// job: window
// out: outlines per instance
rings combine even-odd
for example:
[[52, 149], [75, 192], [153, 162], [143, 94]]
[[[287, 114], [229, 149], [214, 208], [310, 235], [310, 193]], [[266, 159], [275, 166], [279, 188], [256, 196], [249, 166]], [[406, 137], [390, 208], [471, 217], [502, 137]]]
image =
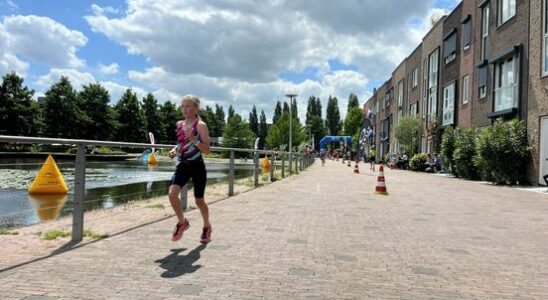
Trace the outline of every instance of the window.
[[462, 36], [463, 50], [466, 50], [470, 48], [471, 40], [471, 20], [469, 17], [462, 25]]
[[442, 125], [448, 125], [453, 124], [454, 120], [454, 112], [455, 90], [455, 83], [453, 82], [444, 88], [443, 97], [443, 112]]
[[415, 68], [412, 73], [412, 85], [413, 87], [417, 87], [418, 85], [418, 68]]
[[443, 41], [444, 55], [444, 63], [447, 64], [455, 60], [456, 56], [456, 48], [457, 50], [456, 43], [456, 33], [452, 33], [448, 38]]
[[478, 73], [478, 89], [479, 98], [483, 98], [486, 97], [487, 93], [487, 66], [482, 66], [484, 67], [479, 68]]
[[542, 74], [544, 75], [548, 75], [548, 1], [544, 0], [543, 3], [543, 67]]
[[481, 53], [481, 57], [482, 61], [487, 59], [488, 46], [489, 24], [489, 12], [490, 10], [488, 4], [483, 7], [482, 8], [482, 36]]
[[397, 89], [396, 94], [397, 92], [397, 96], [398, 114], [398, 123], [399, 121], [403, 115], [404, 88], [404, 81], [403, 79], [398, 82]]
[[498, 25], [500, 25], [504, 23], [511, 18], [516, 14], [516, 0], [498, 0]]
[[428, 67], [429, 67], [427, 99], [428, 103], [428, 115], [435, 115], [437, 111], [437, 93], [438, 77], [439, 53], [438, 49], [430, 54], [429, 58]]
[[417, 116], [418, 114], [418, 102], [416, 102], [412, 104], [409, 107], [409, 114], [412, 116]]
[[462, 78], [462, 104], [466, 104], [468, 103], [469, 95], [469, 77], [470, 76], [466, 75]]
[[494, 112], [512, 108], [518, 107], [518, 88], [519, 84], [518, 79], [518, 56], [513, 56], [506, 59], [495, 65], [495, 99]]

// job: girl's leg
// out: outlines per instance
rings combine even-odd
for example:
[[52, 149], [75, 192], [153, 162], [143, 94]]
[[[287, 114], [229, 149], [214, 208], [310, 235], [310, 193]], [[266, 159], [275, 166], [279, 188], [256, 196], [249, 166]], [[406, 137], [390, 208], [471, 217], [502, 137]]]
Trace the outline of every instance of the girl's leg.
[[204, 198], [196, 198], [195, 201], [201, 213], [201, 215], [203, 219], [204, 228], [211, 228], [211, 225], [209, 219], [209, 211], [207, 203], [206, 203]]
[[169, 190], [169, 199], [172, 207], [179, 220], [179, 224], [184, 222], [184, 217], [183, 212], [180, 201], [179, 194], [180, 196], [181, 187], [178, 185], [170, 185]]

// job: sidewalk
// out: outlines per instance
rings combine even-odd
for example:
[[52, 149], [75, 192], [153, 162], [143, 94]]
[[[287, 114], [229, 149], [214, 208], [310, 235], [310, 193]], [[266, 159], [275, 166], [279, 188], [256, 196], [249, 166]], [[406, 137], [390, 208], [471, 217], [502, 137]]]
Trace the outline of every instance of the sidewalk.
[[38, 296], [45, 299], [349, 299], [548, 299], [548, 198], [543, 194], [426, 174], [384, 169], [389, 196], [373, 195], [377, 175], [361, 164], [359, 176], [341, 162], [327, 161], [324, 168], [319, 162], [300, 174], [211, 205], [210, 212], [213, 224], [213, 240], [206, 246], [200, 245], [201, 220], [197, 210], [187, 213], [192, 225], [181, 241], [174, 243], [168, 240], [176, 220], [172, 217], [155, 222], [60, 254], [0, 273], [0, 299], [13, 299]]

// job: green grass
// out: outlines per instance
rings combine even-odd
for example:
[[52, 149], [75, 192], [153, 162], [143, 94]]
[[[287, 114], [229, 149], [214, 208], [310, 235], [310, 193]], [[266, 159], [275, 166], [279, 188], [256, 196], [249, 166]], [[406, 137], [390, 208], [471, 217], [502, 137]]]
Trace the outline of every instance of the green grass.
[[71, 235], [71, 233], [67, 231], [55, 230], [49, 230], [51, 231], [44, 232], [40, 234], [41, 239], [46, 240], [55, 240], [55, 239], [63, 237], [67, 237]]
[[20, 233], [12, 231], [11, 231], [5, 228], [0, 228], [0, 235], [17, 235]]
[[165, 207], [163, 204], [157, 204], [155, 205], [151, 205], [147, 206], [147, 208], [158, 209], [162, 210], [166, 208]]
[[[50, 231], [37, 233], [40, 237], [41, 239], [46, 240], [54, 240], [58, 238], [68, 237], [71, 235], [71, 231], [51, 230]], [[101, 239], [105, 238], [109, 236], [108, 234], [103, 234], [91, 231], [92, 230], [85, 229], [83, 233], [83, 237], [89, 237], [93, 239]]]
[[90, 230], [86, 229], [85, 231], [84, 229], [83, 236], [85, 237], [89, 237], [93, 239], [103, 239], [108, 237], [110, 235], [106, 234], [105, 234], [94, 232]]

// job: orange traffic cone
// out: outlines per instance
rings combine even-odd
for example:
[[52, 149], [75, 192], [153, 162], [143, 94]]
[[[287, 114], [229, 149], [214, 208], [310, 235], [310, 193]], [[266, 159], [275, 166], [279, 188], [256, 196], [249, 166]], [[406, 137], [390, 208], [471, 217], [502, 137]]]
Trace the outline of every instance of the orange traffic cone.
[[380, 165], [379, 172], [374, 194], [388, 195], [384, 176], [384, 172], [383, 165]]
[[358, 161], [356, 161], [355, 168], [354, 169], [354, 173], [359, 174], [360, 172], [359, 173]]

